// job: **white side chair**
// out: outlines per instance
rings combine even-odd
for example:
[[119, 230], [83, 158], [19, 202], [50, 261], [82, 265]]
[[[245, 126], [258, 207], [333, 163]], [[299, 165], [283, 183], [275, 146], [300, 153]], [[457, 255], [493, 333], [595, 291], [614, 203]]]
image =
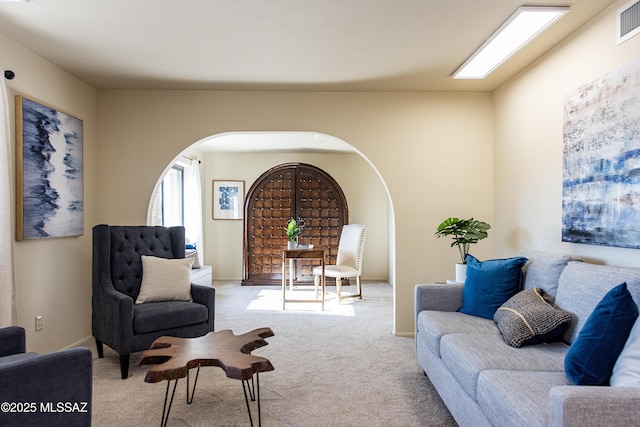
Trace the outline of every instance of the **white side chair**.
[[[357, 293], [352, 295], [345, 296], [345, 298], [350, 297], [358, 297], [362, 299], [361, 279], [362, 269], [362, 261], [366, 230], [366, 226], [359, 224], [349, 224], [343, 226], [339, 243], [336, 265], [325, 265], [325, 277], [331, 277], [336, 279], [336, 285], [338, 298], [342, 299], [341, 292], [342, 279], [356, 277]], [[322, 271], [322, 267], [320, 266], [313, 269], [315, 294], [318, 295], [318, 288]]]

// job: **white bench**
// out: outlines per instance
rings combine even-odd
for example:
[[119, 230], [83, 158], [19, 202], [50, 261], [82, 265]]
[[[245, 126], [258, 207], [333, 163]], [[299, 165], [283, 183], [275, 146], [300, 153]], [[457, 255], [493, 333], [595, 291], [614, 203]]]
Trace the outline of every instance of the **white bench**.
[[191, 270], [191, 282], [200, 285], [208, 286], [212, 286], [212, 266], [203, 265], [199, 268]]

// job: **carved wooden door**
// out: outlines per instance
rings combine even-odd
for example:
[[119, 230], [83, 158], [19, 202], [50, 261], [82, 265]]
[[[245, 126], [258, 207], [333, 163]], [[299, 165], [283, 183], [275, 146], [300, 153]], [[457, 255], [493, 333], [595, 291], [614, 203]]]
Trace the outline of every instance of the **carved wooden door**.
[[[290, 163], [277, 166], [267, 171], [257, 179], [248, 191], [245, 204], [244, 257], [243, 285], [280, 285], [282, 276], [282, 249], [288, 244], [284, 228], [290, 218], [296, 218], [303, 227], [298, 242], [328, 249], [326, 264], [335, 264], [340, 236], [343, 225], [348, 223], [348, 208], [343, 192], [335, 180], [328, 174], [315, 166], [299, 163]], [[313, 281], [312, 270], [318, 262], [311, 261], [295, 261], [295, 279], [298, 283]]]

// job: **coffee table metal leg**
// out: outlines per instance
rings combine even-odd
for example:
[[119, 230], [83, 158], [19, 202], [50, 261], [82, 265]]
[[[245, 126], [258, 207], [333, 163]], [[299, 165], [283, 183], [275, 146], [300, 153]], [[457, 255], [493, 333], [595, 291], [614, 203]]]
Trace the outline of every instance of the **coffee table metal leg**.
[[190, 378], [189, 374], [190, 370], [187, 370], [186, 381], [186, 398], [187, 404], [191, 404], [192, 403], [195, 392], [197, 382], [199, 374], [200, 366], [198, 366], [195, 379], [194, 380], [193, 388], [190, 395], [189, 390], [189, 378]]
[[[254, 385], [253, 382], [253, 376], [251, 379], [253, 387], [253, 391], [248, 379], [246, 381], [246, 385], [244, 379], [242, 382], [245, 400], [249, 417], [250, 423], [252, 427], [254, 426], [252, 416], [249, 400], [253, 401], [257, 400], [258, 418], [258, 426], [261, 427], [261, 414], [260, 397], [259, 374], [257, 371], [255, 375], [256, 380]], [[247, 388], [249, 391], [249, 396], [247, 393]]]
[[[260, 396], [259, 373], [255, 372], [255, 383], [253, 376], [250, 380], [242, 381], [244, 395], [251, 427], [254, 427], [251, 409], [249, 401], [257, 401], [258, 421], [258, 426], [261, 427], [261, 407]], [[166, 389], [161, 423], [161, 427], [166, 427], [174, 398], [178, 380], [177, 378], [174, 382], [170, 400], [169, 397], [169, 392], [171, 380], [168, 380]], [[187, 372], [187, 383], [186, 387], [187, 395], [187, 403], [191, 404], [194, 396], [200, 367], [198, 366], [194, 383], [191, 393], [189, 393], [189, 369]]]
[[[255, 384], [254, 379], [252, 376], [251, 380], [243, 380], [244, 383], [246, 383], [247, 388], [249, 392], [249, 396], [251, 401], [255, 401], [256, 400], [255, 389]], [[248, 382], [251, 381], [251, 383]]]
[[165, 394], [161, 424], [161, 427], [166, 427], [168, 421], [169, 415], [171, 408], [178, 380], [176, 378], [174, 385], [173, 390], [171, 394], [171, 398], [167, 407], [167, 402], [169, 393], [169, 389], [171, 381], [169, 379], [167, 382], [167, 386]]
[[258, 409], [258, 413], [259, 427], [261, 427], [261, 415], [260, 396], [259, 376], [259, 374], [257, 371], [255, 375], [256, 377], [256, 396]]

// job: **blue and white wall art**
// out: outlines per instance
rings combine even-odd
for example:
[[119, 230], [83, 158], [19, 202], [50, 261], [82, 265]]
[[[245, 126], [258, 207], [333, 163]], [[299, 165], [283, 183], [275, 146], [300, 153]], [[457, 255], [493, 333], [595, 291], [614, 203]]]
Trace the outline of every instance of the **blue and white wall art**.
[[243, 219], [244, 197], [244, 181], [219, 181], [213, 180], [213, 219]]
[[564, 139], [563, 214], [562, 240], [566, 242], [633, 248], [640, 248], [640, 59], [628, 64], [568, 93], [564, 101]]
[[83, 201], [83, 121], [46, 106], [18, 95], [16, 99], [17, 124], [16, 129], [17, 148], [16, 152], [17, 174], [17, 204], [16, 239], [21, 240], [56, 237], [79, 236], [84, 235]]

